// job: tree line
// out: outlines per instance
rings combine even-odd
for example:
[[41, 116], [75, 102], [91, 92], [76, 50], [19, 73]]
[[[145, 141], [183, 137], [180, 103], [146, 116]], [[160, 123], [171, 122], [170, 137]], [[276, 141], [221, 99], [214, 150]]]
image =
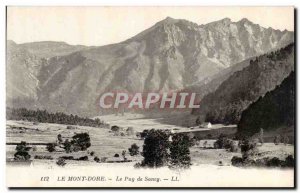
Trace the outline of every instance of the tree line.
[[89, 126], [92, 127], [101, 127], [105, 125], [105, 123], [99, 119], [98, 118], [94, 119], [80, 117], [76, 115], [71, 114], [69, 115], [61, 112], [51, 113], [45, 110], [39, 110], [41, 109], [33, 110], [32, 110], [24, 108], [7, 108], [7, 120], [24, 120], [33, 122], [50, 123], [64, 124], [71, 125]]

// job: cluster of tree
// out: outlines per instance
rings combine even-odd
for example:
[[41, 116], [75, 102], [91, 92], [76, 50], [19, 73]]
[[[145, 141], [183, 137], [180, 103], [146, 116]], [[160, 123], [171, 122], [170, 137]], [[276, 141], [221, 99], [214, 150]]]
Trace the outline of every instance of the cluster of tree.
[[231, 159], [232, 164], [233, 166], [242, 167], [240, 166], [247, 167], [281, 167], [286, 168], [286, 167], [290, 168], [294, 167], [295, 163], [295, 160], [293, 156], [292, 155], [288, 155], [284, 160], [281, 160], [277, 157], [266, 157], [259, 159], [249, 159], [245, 160], [242, 158], [235, 156]]
[[214, 143], [214, 148], [217, 149], [226, 149], [230, 151], [231, 152], [237, 152], [239, 147], [238, 146], [232, 139], [230, 139], [223, 134], [220, 134], [218, 138]]
[[153, 130], [147, 131], [147, 136], [145, 136], [142, 154], [144, 158], [142, 162], [137, 166], [148, 167], [160, 167], [168, 165], [168, 166], [172, 167], [187, 168], [191, 165], [190, 152], [189, 148], [191, 144], [189, 137], [183, 134], [176, 134], [170, 135], [172, 134], [168, 131], [157, 130], [151, 129]]
[[273, 141], [275, 145], [279, 145], [280, 143], [284, 143], [282, 144], [287, 145], [289, 142], [289, 137], [286, 135], [277, 135], [275, 136]]
[[181, 134], [177, 134], [172, 137], [172, 141], [170, 147], [170, 166], [175, 168], [179, 167], [180, 168], [189, 168], [191, 164], [190, 152], [189, 148], [191, 143], [190, 140], [190, 138], [186, 135]]
[[293, 71], [283, 82], [272, 91], [267, 93], [264, 97], [260, 97], [257, 101], [251, 104], [242, 114], [240, 122], [238, 124], [238, 134], [246, 136], [250, 136], [259, 131], [259, 128], [264, 128], [265, 131], [275, 130], [280, 127], [284, 127], [288, 128], [294, 126], [295, 114], [295, 74]]
[[285, 159], [286, 160], [280, 160], [280, 159], [276, 157], [270, 158], [271, 157], [266, 157], [259, 159], [252, 159], [257, 155], [258, 155], [257, 143], [253, 140], [247, 139], [243, 139], [240, 145], [242, 157], [234, 156], [231, 160], [232, 165], [237, 166], [243, 166], [250, 167], [248, 166], [254, 167], [252, 166], [259, 167], [294, 167], [295, 161], [293, 156], [292, 155], [288, 155]]
[[61, 135], [62, 134], [58, 134], [56, 143], [48, 143], [46, 147], [46, 148], [49, 152], [53, 152], [56, 151], [56, 146], [60, 146], [65, 149], [66, 153], [76, 152], [80, 151], [84, 151], [88, 149], [91, 146], [90, 137], [88, 133], [78, 133], [74, 135], [71, 140], [67, 139], [64, 142]]
[[106, 124], [98, 118], [94, 119], [87, 118], [83, 118], [76, 115], [70, 115], [60, 112], [55, 113], [51, 113], [45, 110], [31, 110], [24, 108], [20, 108], [16, 109], [12, 108], [7, 108], [7, 119], [10, 120], [25, 120], [34, 122], [53, 123], [61, 124], [76, 125], [95, 127], [101, 127], [106, 126]]
[[111, 127], [111, 133], [112, 131], [114, 135], [117, 136], [123, 136], [127, 135], [130, 136], [134, 135], [135, 132], [134, 131], [133, 127], [128, 127], [127, 129], [123, 129], [120, 127], [115, 125]]
[[131, 156], [135, 156], [139, 154], [139, 147], [135, 142], [134, 145], [133, 143], [129, 149], [128, 148], [129, 153]]
[[16, 146], [16, 153], [14, 155], [14, 159], [20, 161], [26, 161], [30, 159], [31, 157], [31, 156], [28, 152], [30, 151], [31, 147], [28, 147], [26, 142], [25, 141], [21, 141], [21, 143]]
[[[294, 69], [294, 44], [291, 44], [277, 51], [262, 55], [253, 60], [251, 60], [249, 65], [242, 70], [236, 72], [221, 84], [216, 91], [205, 96], [200, 103], [201, 108], [193, 111], [193, 113], [199, 115], [203, 121], [214, 123], [222, 123], [227, 124], [231, 123], [235, 124], [240, 121], [242, 112], [252, 103], [260, 97], [265, 95], [268, 91], [272, 90], [275, 86], [280, 84]], [[286, 103], [283, 99], [281, 103]]]
[[67, 138], [63, 143], [63, 148], [65, 149], [66, 153], [76, 152], [80, 151], [84, 151], [88, 149], [91, 146], [90, 137], [88, 133], [78, 133], [80, 134], [75, 134], [70, 141]]

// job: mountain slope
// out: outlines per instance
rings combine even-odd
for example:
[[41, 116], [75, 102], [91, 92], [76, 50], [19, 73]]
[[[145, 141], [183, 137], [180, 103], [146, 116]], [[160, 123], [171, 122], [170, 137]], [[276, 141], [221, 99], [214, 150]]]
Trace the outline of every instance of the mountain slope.
[[39, 81], [37, 78], [37, 75], [40, 69], [41, 61], [38, 57], [28, 52], [27, 50], [20, 47], [12, 41], [7, 41], [7, 52], [6, 81], [7, 105], [12, 105], [12, 101], [14, 101], [23, 100], [25, 101], [32, 100], [34, 101], [38, 99], [37, 92]]
[[64, 42], [44, 41], [40, 42], [35, 42], [19, 44], [20, 47], [26, 50], [30, 53], [40, 58], [49, 58], [57, 56], [61, 56], [71, 54], [71, 53], [90, 48], [90, 47], [79, 45], [70, 45]]
[[267, 92], [273, 89], [282, 82], [283, 79], [287, 77], [294, 68], [294, 44], [291, 44], [277, 51], [262, 55], [253, 60], [250, 61], [250, 65], [242, 70], [236, 72], [220, 85], [216, 91], [205, 96], [200, 103], [200, 109], [193, 109], [193, 114], [198, 114], [201, 118], [214, 123], [236, 123], [239, 121], [242, 111], [246, 109], [249, 105]]
[[[275, 30], [263, 28], [245, 19], [235, 22], [226, 19], [203, 25], [198, 25], [189, 21], [168, 18], [159, 22], [152, 27], [121, 43], [98, 47], [87, 47], [75, 46], [71, 47], [60, 42], [56, 43], [43, 42], [18, 45], [23, 50], [39, 59], [38, 63], [39, 68], [35, 74], [37, 80], [36, 93], [37, 102], [41, 107], [55, 111], [59, 110], [65, 112], [83, 114], [90, 113], [94, 114], [99, 112], [97, 99], [104, 91], [119, 90], [130, 92], [138, 92], [161, 91], [180, 90], [207, 80], [237, 63], [254, 56], [276, 49], [293, 42], [293, 32]], [[23, 85], [11, 83], [15, 88], [19, 88]], [[8, 52], [7, 57], [10, 58], [12, 52]], [[15, 65], [8, 61], [8, 65]]]
[[279, 127], [285, 128], [285, 132], [287, 132], [287, 128], [294, 126], [295, 116], [295, 72], [291, 72], [291, 74], [278, 86], [272, 91], [267, 93], [264, 97], [260, 97], [258, 100], [253, 103], [242, 113], [240, 121], [238, 125], [238, 134], [243, 135], [252, 135], [259, 132], [260, 128], [263, 128], [266, 132], [272, 131], [276, 131]]
[[236, 72], [241, 70], [248, 66], [249, 66], [251, 60], [255, 59], [255, 57], [252, 57], [227, 68], [214, 75], [207, 78], [199, 82], [196, 82], [182, 90], [182, 92], [195, 92], [197, 93], [196, 97], [196, 101], [201, 101], [204, 97], [210, 93], [215, 92], [218, 87], [227, 79]]

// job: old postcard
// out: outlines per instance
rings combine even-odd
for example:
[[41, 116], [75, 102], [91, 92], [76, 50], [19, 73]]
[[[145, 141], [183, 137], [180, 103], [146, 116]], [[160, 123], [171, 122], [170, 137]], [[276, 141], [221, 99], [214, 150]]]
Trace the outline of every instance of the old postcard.
[[214, 188], [235, 187], [279, 187], [294, 188], [295, 180], [295, 71], [294, 7], [37, 7], [7, 6], [6, 77], [6, 178], [8, 187], [82, 187], [113, 188], [126, 187], [197, 188], [210, 187]]

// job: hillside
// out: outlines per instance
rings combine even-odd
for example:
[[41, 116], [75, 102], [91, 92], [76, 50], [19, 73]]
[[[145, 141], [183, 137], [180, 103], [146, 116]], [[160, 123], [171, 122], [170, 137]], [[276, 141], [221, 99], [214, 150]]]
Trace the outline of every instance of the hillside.
[[27, 101], [23, 104], [26, 104], [28, 100], [36, 101], [38, 99], [37, 92], [39, 81], [37, 78], [42, 62], [38, 57], [32, 54], [25, 49], [20, 47], [12, 41], [7, 41], [7, 58], [6, 63], [7, 61], [6, 72], [6, 93], [8, 105], [13, 105], [11, 104], [14, 100], [13, 104], [17, 104], [18, 101]]
[[250, 61], [250, 65], [241, 70], [236, 72], [226, 80], [213, 92], [205, 96], [200, 103], [200, 109], [194, 109], [192, 113], [200, 116], [204, 120], [214, 123], [238, 123], [242, 112], [244, 110], [253, 102], [257, 100], [260, 96], [264, 96], [267, 92], [272, 90], [284, 80], [294, 69], [294, 44], [291, 44], [277, 51], [262, 55], [253, 60]]
[[251, 60], [255, 59], [255, 57], [252, 57], [227, 68], [214, 75], [207, 78], [199, 82], [195, 82], [195, 83], [189, 86], [188, 86], [181, 91], [186, 92], [197, 92], [197, 96], [196, 99], [197, 101], [201, 101], [201, 99], [210, 93], [215, 92], [218, 87], [227, 79], [236, 72], [241, 70], [248, 66], [249, 66]]
[[[95, 115], [99, 113], [97, 98], [105, 91], [118, 90], [130, 92], [165, 91], [184, 89], [192, 85], [201, 84], [234, 65], [247, 59], [279, 48], [293, 42], [293, 32], [275, 30], [270, 28], [266, 29], [245, 19], [233, 23], [229, 18], [203, 25], [199, 25], [185, 20], [166, 18], [150, 28], [123, 42], [106, 46], [96, 47], [71, 46], [61, 42], [39, 42], [12, 46], [8, 43], [8, 50], [12, 50], [7, 53], [8, 60], [7, 64], [11, 70], [7, 72], [9, 78], [22, 71], [23, 75], [19, 76], [18, 81], [7, 79], [8, 89], [21, 90], [38, 106], [53, 111], [59, 111], [83, 115]], [[26, 104], [28, 100], [13, 93], [8, 92], [8, 104], [12, 107], [21, 107]], [[26, 85], [31, 85], [29, 90], [22, 88]], [[35, 66], [34, 73], [27, 71]], [[13, 50], [22, 50], [22, 53], [18, 54]], [[34, 61], [29, 61], [30, 57], [34, 57]], [[226, 78], [220, 80], [217, 85]]]
[[261, 97], [256, 101], [249, 106], [246, 110], [242, 112], [241, 119], [238, 125], [238, 134], [243, 135], [252, 135], [258, 132], [262, 127], [266, 132], [275, 131], [280, 128], [284, 128], [284, 132], [287, 133], [289, 128], [295, 126], [295, 77], [295, 72], [293, 71], [282, 83], [273, 90], [269, 92], [263, 97]]
[[57, 56], [61, 56], [70, 54], [74, 52], [86, 49], [90, 48], [89, 47], [81, 45], [70, 45], [64, 42], [44, 41], [40, 42], [35, 42], [19, 44], [20, 47], [27, 50], [28, 52], [37, 56], [40, 58], [49, 58]]

